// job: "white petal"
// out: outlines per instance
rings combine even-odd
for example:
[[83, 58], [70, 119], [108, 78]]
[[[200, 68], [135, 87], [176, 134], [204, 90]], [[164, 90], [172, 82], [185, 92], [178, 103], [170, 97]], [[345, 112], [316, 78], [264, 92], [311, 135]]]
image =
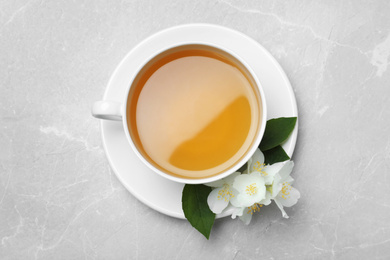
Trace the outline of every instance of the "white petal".
[[293, 184], [294, 180], [291, 176], [289, 176], [283, 181], [289, 183], [290, 185]]
[[[266, 186], [265, 188], [264, 180], [257, 171], [256, 173], [241, 175], [237, 176], [233, 184], [233, 187], [235, 191], [235, 195], [230, 201], [234, 207], [248, 207], [260, 201], [265, 198]], [[255, 193], [248, 193], [248, 187], [255, 187]]]
[[262, 204], [266, 206], [270, 204], [271, 202], [272, 196], [271, 198], [271, 193], [267, 191], [266, 190], [266, 195], [264, 199], [259, 202], [259, 204]]
[[247, 198], [248, 197], [242, 194], [238, 193], [233, 197], [231, 198], [230, 202], [233, 206], [241, 208], [242, 207], [247, 207], [253, 204], [251, 200]]
[[221, 213], [227, 206], [229, 204], [229, 200], [222, 197], [219, 194], [219, 192], [223, 190], [223, 188], [217, 188], [213, 190], [212, 190], [207, 199], [207, 202], [211, 211], [217, 214]]
[[226, 183], [230, 186], [232, 186], [234, 181], [237, 176], [241, 174], [240, 172], [236, 172], [232, 173], [232, 174], [228, 176], [223, 179], [225, 183]]
[[248, 171], [249, 173], [255, 171], [257, 170], [255, 169], [257, 165], [262, 165], [264, 162], [264, 154], [259, 150], [261, 149], [256, 149], [255, 153], [253, 155], [249, 161], [248, 162]]
[[290, 191], [289, 189], [289, 194], [282, 197], [282, 195], [280, 192], [277, 197], [278, 197], [278, 201], [285, 207], [290, 207], [296, 204], [299, 198], [300, 198], [300, 194], [298, 190], [293, 187], [291, 187]]
[[252, 162], [253, 161], [252, 157], [248, 160], [247, 164], [247, 168], [243, 173], [246, 171], [247, 174], [248, 172], [248, 168], [249, 170], [251, 168]]
[[227, 207], [220, 213], [223, 214], [226, 212], [230, 212], [229, 213], [235, 209], [235, 207], [234, 207], [229, 203]]
[[265, 171], [266, 171], [268, 175], [274, 175], [282, 169], [282, 167], [287, 163], [283, 162], [277, 162], [279, 163], [275, 163], [271, 165], [269, 165], [265, 167]]
[[283, 206], [279, 201], [278, 197], [277, 199], [276, 197], [274, 200], [279, 209], [281, 210], [283, 218], [289, 218], [289, 217], [285, 211], [284, 212]]
[[233, 197], [230, 201], [233, 206], [238, 207], [249, 207], [254, 204], [257, 203], [261, 202], [265, 197], [265, 190], [264, 188], [264, 192], [258, 192], [258, 193], [251, 196], [250, 196], [246, 194], [239, 194]]
[[255, 173], [246, 174], [244, 175], [240, 175], [236, 177], [234, 182], [233, 183], [233, 187], [240, 193], [245, 193], [245, 191], [247, 188], [247, 186], [253, 184], [251, 183], [262, 184], [264, 187], [264, 180], [259, 173], [255, 172]]
[[231, 216], [233, 220], [234, 218], [235, 220], [236, 216], [242, 216], [243, 214], [243, 210], [244, 212], [245, 207], [243, 207], [239, 208], [232, 206], [234, 208]]
[[265, 167], [263, 171], [265, 172], [261, 174], [264, 177], [265, 183], [267, 185], [269, 185], [273, 183], [275, 176], [283, 167], [285, 163], [281, 162], [283, 163], [276, 163], [272, 165], [268, 166]]
[[286, 162], [284, 166], [283, 166], [279, 172], [279, 174], [283, 181], [284, 182], [291, 173], [294, 166], [294, 162], [293, 161], [290, 161]]
[[279, 173], [277, 173], [274, 178], [274, 180], [272, 184], [272, 193], [271, 195], [273, 198], [277, 196], [281, 190], [283, 186], [281, 182], [282, 181], [280, 176]]
[[243, 221], [244, 224], [247, 225], [251, 222], [252, 217], [252, 213], [249, 209], [248, 211], [248, 208], [244, 208], [246, 209], [244, 210], [242, 216], [239, 217], [241, 221]]
[[223, 179], [215, 181], [214, 182], [204, 183], [203, 184], [207, 186], [217, 188], [222, 187], [224, 183], [225, 183]]

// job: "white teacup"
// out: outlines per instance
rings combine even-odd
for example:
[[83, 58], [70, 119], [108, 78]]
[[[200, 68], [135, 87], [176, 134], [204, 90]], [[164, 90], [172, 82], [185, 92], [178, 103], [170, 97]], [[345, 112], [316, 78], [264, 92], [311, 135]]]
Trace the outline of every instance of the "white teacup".
[[[123, 93], [123, 102], [116, 102], [108, 100], [98, 101], [93, 104], [92, 111], [92, 115], [97, 118], [111, 120], [122, 121], [123, 129], [130, 145], [141, 161], [157, 174], [170, 180], [181, 183], [196, 184], [206, 183], [218, 180], [225, 177], [238, 170], [244, 164], [248, 161], [258, 147], [265, 130], [267, 110], [264, 93], [261, 85], [256, 75], [243, 59], [231, 51], [212, 42], [198, 42], [193, 40], [190, 42], [180, 43], [168, 46], [165, 46], [153, 54], [141, 64], [138, 65], [137, 71], [129, 72], [130, 78], [121, 80], [128, 80], [126, 93]], [[251, 107], [252, 115], [256, 115], [256, 127], [251, 127], [248, 133], [253, 133], [245, 141], [236, 156], [237, 159], [229, 165], [217, 166], [207, 170], [211, 173], [206, 176], [197, 178], [184, 176], [181, 172], [175, 172], [175, 170], [165, 168], [155, 162], [143, 149], [140, 145], [140, 141], [136, 138], [130, 125], [132, 124], [129, 111], [133, 93], [136, 88], [141, 88], [138, 84], [139, 79], [152, 64], [173, 53], [188, 49], [200, 49], [208, 51], [214, 51], [231, 59], [234, 60], [234, 64], [245, 70], [245, 76], [250, 78], [253, 94], [248, 97], [256, 100], [258, 107]], [[123, 69], [123, 62], [118, 66], [117, 70]], [[197, 171], [193, 171], [195, 176]], [[212, 171], [215, 167], [215, 172]], [[252, 109], [259, 109], [255, 111]]]

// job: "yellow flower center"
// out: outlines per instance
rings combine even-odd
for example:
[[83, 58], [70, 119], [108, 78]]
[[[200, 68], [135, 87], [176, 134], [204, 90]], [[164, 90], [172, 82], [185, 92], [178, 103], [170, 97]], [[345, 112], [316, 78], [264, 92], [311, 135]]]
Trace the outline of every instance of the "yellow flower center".
[[253, 169], [254, 170], [260, 173], [262, 177], [263, 176], [264, 177], [268, 175], [266, 171], [265, 173], [265, 165], [263, 162], [261, 165], [259, 161], [258, 161], [254, 164]]
[[249, 214], [253, 215], [254, 212], [259, 212], [261, 208], [262, 206], [263, 208], [263, 205], [258, 203], [255, 203], [255, 204], [249, 207], [248, 208], [247, 214]]
[[284, 182], [283, 185], [281, 192], [282, 193], [281, 197], [284, 199], [290, 198], [290, 192], [292, 188], [290, 184], [286, 182]]
[[258, 189], [256, 185], [256, 183], [253, 183], [248, 186], [246, 186], [245, 192], [249, 195], [251, 196], [257, 193]]
[[222, 188], [218, 193], [218, 197], [217, 195], [218, 200], [220, 200], [225, 199], [223, 200], [228, 201], [233, 197], [235, 196], [233, 195], [231, 190], [230, 189], [230, 185], [225, 183], [223, 186], [223, 190]]

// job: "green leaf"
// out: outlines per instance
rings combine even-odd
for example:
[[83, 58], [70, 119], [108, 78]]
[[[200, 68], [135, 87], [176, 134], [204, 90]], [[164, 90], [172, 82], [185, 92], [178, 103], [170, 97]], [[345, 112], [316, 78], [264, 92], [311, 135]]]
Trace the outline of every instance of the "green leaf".
[[182, 208], [185, 216], [192, 226], [205, 236], [208, 240], [216, 215], [209, 208], [207, 202], [207, 198], [212, 189], [210, 187], [203, 185], [195, 185], [185, 184], [182, 195]]
[[280, 118], [268, 120], [266, 126], [265, 132], [262, 140], [259, 147], [262, 152], [266, 151], [271, 149], [281, 144], [286, 141], [292, 132], [295, 126], [298, 117], [291, 117], [289, 118]]
[[271, 165], [278, 162], [282, 162], [290, 159], [290, 158], [285, 152], [283, 148], [279, 145], [269, 150], [263, 152], [265, 157], [265, 164], [267, 164]]

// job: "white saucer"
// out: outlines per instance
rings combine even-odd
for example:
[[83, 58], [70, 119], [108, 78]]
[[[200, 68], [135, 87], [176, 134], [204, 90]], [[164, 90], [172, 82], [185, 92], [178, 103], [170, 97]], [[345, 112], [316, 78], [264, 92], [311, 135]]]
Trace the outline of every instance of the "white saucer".
[[[234, 52], [244, 59], [256, 73], [264, 90], [268, 111], [267, 119], [282, 117], [290, 117], [297, 116], [297, 107], [295, 97], [289, 81], [279, 64], [260, 44], [242, 33], [220, 26], [205, 24], [191, 24], [171, 28], [160, 32], [148, 38], [135, 47], [122, 61], [113, 74], [106, 89], [103, 100], [108, 100], [121, 102], [125, 93], [130, 80], [127, 76], [129, 71], [133, 71], [148, 57], [166, 45], [191, 41], [212, 41]], [[181, 193], [184, 185], [167, 180], [153, 172], [139, 160], [128, 143], [121, 122], [101, 120], [101, 125], [103, 144], [110, 164], [118, 178], [129, 191], [139, 200], [150, 207], [164, 214], [178, 218], [185, 218], [181, 206]], [[286, 152], [291, 156], [295, 148], [298, 127], [296, 126], [290, 138], [283, 146]], [[229, 214], [225, 213], [217, 216], [222, 217]]]

